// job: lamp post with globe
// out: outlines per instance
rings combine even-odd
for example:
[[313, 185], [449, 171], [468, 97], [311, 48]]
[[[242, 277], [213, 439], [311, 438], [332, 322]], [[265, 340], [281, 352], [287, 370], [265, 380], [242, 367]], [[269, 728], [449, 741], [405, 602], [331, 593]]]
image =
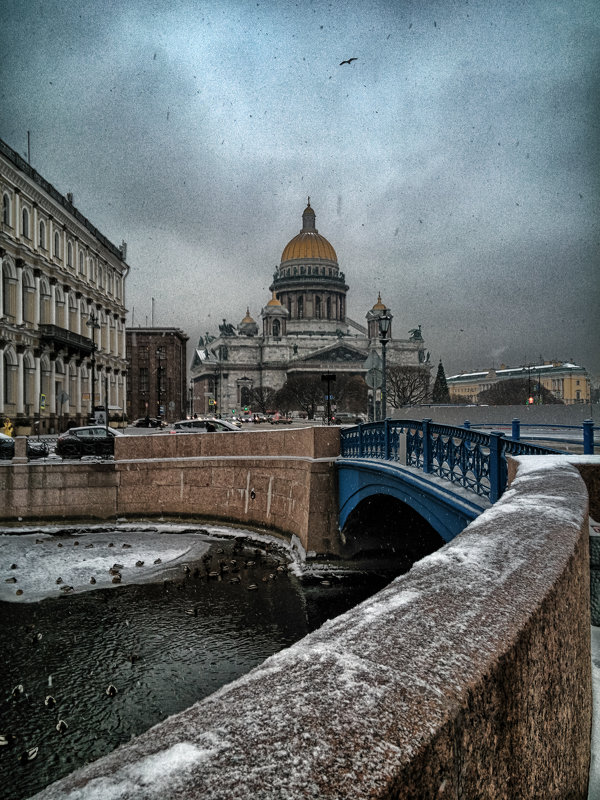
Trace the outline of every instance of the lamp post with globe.
[[95, 422], [95, 394], [96, 372], [96, 360], [95, 355], [97, 348], [95, 331], [100, 329], [101, 327], [93, 310], [92, 310], [86, 323], [87, 327], [91, 328], [91, 337], [92, 345], [90, 362], [91, 360], [91, 384], [90, 417], [90, 422]]
[[386, 308], [378, 318], [379, 336], [382, 348], [382, 368], [381, 391], [381, 418], [385, 420], [387, 413], [387, 398], [386, 375], [386, 346], [390, 340], [389, 335], [391, 320], [391, 316]]

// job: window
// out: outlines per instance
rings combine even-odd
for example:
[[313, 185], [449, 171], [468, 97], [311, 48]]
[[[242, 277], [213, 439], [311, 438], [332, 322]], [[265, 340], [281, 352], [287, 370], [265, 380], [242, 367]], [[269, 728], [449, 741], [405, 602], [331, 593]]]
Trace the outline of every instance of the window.
[[326, 303], [326, 315], [327, 319], [331, 319], [331, 299], [332, 298], [328, 297]]
[[72, 268], [73, 264], [73, 247], [71, 242], [69, 240], [67, 247], [67, 266]]
[[316, 296], [315, 299], [315, 317], [318, 319], [322, 318], [321, 317], [321, 300], [320, 296]]
[[273, 336], [278, 337], [280, 336], [280, 321], [276, 318], [273, 322]]
[[79, 251], [79, 272], [83, 274], [85, 271], [85, 262], [84, 255], [83, 251]]
[[25, 238], [29, 239], [29, 212], [27, 208], [23, 208], [22, 213], [22, 234]]
[[10, 225], [11, 208], [10, 198], [8, 194], [3, 194], [3, 221], [5, 225]]
[[141, 367], [139, 370], [139, 391], [142, 393], [147, 393], [149, 388], [149, 371], [147, 367]]
[[60, 236], [58, 231], [56, 231], [54, 235], [54, 255], [56, 258], [60, 258]]
[[41, 249], [46, 249], [46, 237], [45, 224], [43, 220], [40, 220], [39, 227], [39, 239], [38, 244]]
[[304, 316], [304, 299], [302, 296], [298, 298], [297, 308], [298, 314], [297, 313], [298, 318], [303, 318]]

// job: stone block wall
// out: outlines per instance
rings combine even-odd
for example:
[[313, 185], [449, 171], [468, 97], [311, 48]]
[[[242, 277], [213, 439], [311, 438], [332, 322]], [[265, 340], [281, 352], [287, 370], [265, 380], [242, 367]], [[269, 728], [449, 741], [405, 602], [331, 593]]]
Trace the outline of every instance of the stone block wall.
[[3, 502], [0, 506], [0, 518], [6, 521], [81, 518], [111, 519], [118, 516], [137, 517], [164, 515], [205, 518], [243, 525], [265, 527], [288, 536], [296, 535], [305, 551], [320, 553], [336, 553], [338, 516], [337, 481], [334, 462], [339, 452], [339, 428], [308, 428], [236, 433], [157, 435], [120, 437], [115, 440], [115, 462], [0, 463], [0, 486]]

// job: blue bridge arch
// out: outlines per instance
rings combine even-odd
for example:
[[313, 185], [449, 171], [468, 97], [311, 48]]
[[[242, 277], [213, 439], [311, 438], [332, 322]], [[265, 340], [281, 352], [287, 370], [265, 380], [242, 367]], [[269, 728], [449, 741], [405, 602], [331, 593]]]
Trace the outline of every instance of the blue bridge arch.
[[339, 526], [341, 531], [351, 514], [363, 500], [373, 496], [382, 495], [391, 496], [408, 505], [429, 523], [445, 542], [450, 541], [491, 504], [487, 499], [454, 490], [451, 484], [443, 485], [442, 481], [419, 473], [415, 470], [396, 464], [365, 459], [348, 459], [340, 458], [337, 463], [339, 495]]

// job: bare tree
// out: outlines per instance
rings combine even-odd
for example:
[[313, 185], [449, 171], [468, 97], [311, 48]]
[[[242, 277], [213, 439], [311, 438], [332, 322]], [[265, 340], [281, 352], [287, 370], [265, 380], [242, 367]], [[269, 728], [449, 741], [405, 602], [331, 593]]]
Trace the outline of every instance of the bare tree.
[[357, 413], [364, 413], [367, 407], [368, 399], [368, 391], [367, 386], [363, 378], [358, 375], [338, 375], [336, 383], [332, 385], [336, 405], [338, 411], [342, 410]]
[[391, 366], [386, 371], [386, 380], [387, 400], [389, 405], [396, 408], [407, 405], [414, 405], [426, 402], [429, 398], [429, 383], [430, 379], [429, 370], [422, 367], [404, 366]]
[[298, 410], [305, 411], [309, 419], [314, 419], [318, 406], [323, 405], [325, 392], [324, 384], [321, 379], [314, 376], [291, 376], [277, 394], [277, 404], [283, 411]]
[[264, 414], [276, 408], [277, 404], [277, 392], [270, 387], [256, 387], [249, 390], [248, 396], [250, 405], [253, 411], [259, 411]]

